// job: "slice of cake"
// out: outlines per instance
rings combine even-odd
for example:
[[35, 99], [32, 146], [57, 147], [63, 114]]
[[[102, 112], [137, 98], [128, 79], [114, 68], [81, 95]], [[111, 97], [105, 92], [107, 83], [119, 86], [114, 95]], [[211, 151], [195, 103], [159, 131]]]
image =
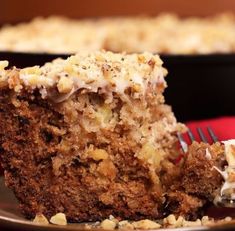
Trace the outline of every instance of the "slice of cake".
[[0, 141], [2, 164], [5, 171], [6, 185], [13, 190], [20, 203], [20, 208], [26, 217], [32, 218], [38, 213], [42, 213], [49, 218], [53, 215], [60, 212], [65, 213], [69, 221], [94, 221], [106, 218], [111, 214], [122, 219], [128, 219], [157, 218], [162, 217], [166, 199], [166, 188], [161, 181], [167, 173], [163, 171], [163, 166], [170, 165], [170, 161], [176, 153], [176, 133], [184, 130], [184, 125], [178, 124], [169, 106], [164, 104], [164, 98], [162, 94], [166, 86], [164, 78], [166, 71], [162, 66], [162, 62], [158, 56], [148, 53], [127, 55], [108, 52], [99, 52], [87, 53], [83, 52], [71, 57], [66, 60], [58, 59], [41, 67], [36, 66], [22, 69], [12, 68], [6, 70], [7, 62], [1, 62], [0, 77]]
[[218, 142], [211, 145], [206, 143], [193, 142], [189, 147], [188, 152], [184, 157], [180, 163], [166, 168], [163, 170], [168, 173], [162, 178], [162, 182], [168, 190], [167, 197], [168, 203], [166, 209], [169, 212], [178, 216], [182, 216], [190, 220], [194, 220], [204, 215], [204, 210], [207, 205], [212, 205], [217, 195], [220, 195], [220, 190], [223, 183], [223, 179], [218, 169], [223, 169], [227, 164], [225, 156], [225, 149], [223, 144]]
[[[195, 220], [202, 217], [206, 213], [208, 208], [212, 206], [234, 207], [235, 195], [235, 140], [226, 140], [228, 141], [217, 142], [213, 144], [193, 142], [189, 147], [188, 152], [183, 158], [181, 163], [174, 165], [162, 168], [168, 174], [165, 174], [161, 181], [163, 185], [167, 188], [167, 205], [165, 208], [165, 212], [172, 213], [178, 217], [182, 216], [187, 219], [191, 220]], [[222, 218], [223, 218], [223, 214], [217, 214]]]

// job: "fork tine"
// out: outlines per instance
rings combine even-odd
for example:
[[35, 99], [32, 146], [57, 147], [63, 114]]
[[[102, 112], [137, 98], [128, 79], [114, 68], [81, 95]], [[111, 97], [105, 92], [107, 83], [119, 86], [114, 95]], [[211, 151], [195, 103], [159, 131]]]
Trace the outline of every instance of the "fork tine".
[[211, 128], [212, 127], [207, 127], [208, 132], [211, 138], [214, 143], [217, 142], [218, 142], [218, 138], [217, 137]]
[[191, 142], [195, 141], [195, 138], [190, 128], [188, 128], [188, 132], [187, 132], [189, 137], [191, 141]]
[[188, 149], [188, 146], [183, 137], [181, 134], [181, 133], [178, 132], [177, 134], [178, 138], [179, 141], [182, 149], [184, 153], [187, 153]]
[[203, 133], [202, 129], [201, 128], [197, 128], [197, 130], [201, 139], [204, 143], [208, 143], [208, 142], [204, 134]]

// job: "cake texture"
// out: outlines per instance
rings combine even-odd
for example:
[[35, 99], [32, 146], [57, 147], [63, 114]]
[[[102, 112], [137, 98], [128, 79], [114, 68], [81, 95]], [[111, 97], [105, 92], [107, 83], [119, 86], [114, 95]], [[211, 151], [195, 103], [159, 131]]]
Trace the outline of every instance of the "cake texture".
[[164, 77], [167, 72], [163, 67], [159, 56], [148, 53], [128, 55], [102, 51], [82, 52], [65, 60], [57, 59], [41, 67], [37, 66], [21, 69], [13, 68], [7, 69], [8, 61], [0, 61], [0, 155], [5, 177], [6, 186], [13, 190], [18, 200], [22, 213], [28, 218], [39, 220], [56, 222], [56, 213], [62, 219], [62, 223], [87, 221], [101, 221], [113, 215], [117, 221], [146, 219], [143, 224], [162, 226], [149, 220], [167, 217], [164, 221], [176, 227], [187, 226], [193, 220], [195, 225], [203, 222], [197, 219], [204, 215], [205, 208], [210, 204], [217, 204], [234, 199], [235, 191], [235, 140], [210, 144], [193, 142], [189, 147], [188, 153], [183, 156], [180, 162], [175, 162], [181, 152], [177, 144], [177, 133], [185, 131], [184, 125], [177, 122], [169, 106], [165, 104], [163, 94], [166, 84]]
[[181, 18], [171, 14], [163, 14], [155, 17], [119, 17], [92, 19], [75, 20], [59, 17], [37, 18], [27, 23], [21, 23], [17, 25], [5, 25], [0, 30], [0, 50], [3, 51], [48, 53], [67, 54], [72, 54], [84, 50], [92, 51], [97, 50], [104, 49], [116, 52], [142, 52], [146, 51], [164, 54], [197, 54], [220, 53], [230, 53], [235, 51], [235, 43], [234, 39], [235, 35], [234, 23], [235, 23], [234, 15], [228, 14], [224, 14], [203, 18]]
[[[166, 178], [162, 182], [168, 189], [168, 200], [169, 202], [167, 206], [171, 213], [178, 216], [186, 217], [191, 220], [196, 220], [197, 218], [201, 218], [207, 205], [212, 205], [215, 197], [220, 194], [220, 190], [222, 185], [223, 179], [217, 168], [222, 170], [226, 163], [224, 145], [218, 142], [212, 145], [204, 143], [193, 142], [189, 147], [187, 155], [182, 159], [182, 163], [171, 168], [171, 173], [165, 175]], [[176, 168], [180, 168], [178, 172], [177, 172]]]
[[20, 208], [26, 217], [32, 218], [40, 212], [49, 218], [57, 213], [64, 213], [69, 221], [95, 221], [105, 219], [111, 214], [118, 218], [135, 220], [145, 218], [153, 219], [163, 217], [163, 210], [166, 201], [167, 183], [167, 166], [172, 166], [172, 160], [177, 154], [177, 138], [176, 133], [184, 130], [184, 126], [176, 121], [170, 107], [164, 104], [164, 98], [162, 94], [166, 86], [164, 78], [166, 71], [163, 67], [159, 56], [148, 53], [127, 55], [108, 52], [82, 52], [65, 60], [58, 59], [41, 67], [36, 66], [22, 69], [13, 68], [7, 69], [7, 61], [1, 62], [0, 81], [0, 140], [2, 165], [4, 169], [6, 185], [13, 190], [20, 204]]

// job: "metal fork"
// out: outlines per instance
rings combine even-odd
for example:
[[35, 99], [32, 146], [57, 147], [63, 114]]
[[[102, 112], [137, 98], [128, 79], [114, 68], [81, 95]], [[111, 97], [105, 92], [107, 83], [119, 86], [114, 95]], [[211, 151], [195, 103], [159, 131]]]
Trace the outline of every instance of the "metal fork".
[[[182, 149], [184, 153], [187, 153], [188, 151], [188, 145], [184, 138], [183, 137], [181, 133], [178, 133], [177, 135]], [[207, 130], [210, 137], [213, 142], [213, 143], [218, 142], [218, 139], [211, 127], [207, 127]], [[208, 143], [208, 140], [200, 127], [196, 127], [197, 131], [202, 142], [207, 143]], [[188, 129], [187, 133], [189, 138], [191, 142], [196, 141], [195, 137], [192, 132], [191, 129], [188, 128]]]
[[[235, 199], [228, 198], [224, 196], [217, 195], [215, 199], [214, 200], [214, 204], [217, 206], [222, 207], [226, 207], [235, 208]], [[182, 134], [178, 133], [177, 135], [183, 152], [186, 154], [188, 151], [188, 145], [184, 138], [183, 138]], [[207, 143], [209, 143], [208, 140], [200, 127], [197, 127], [196, 129], [199, 136], [202, 142]], [[209, 136], [213, 142], [214, 143], [219, 141], [213, 130], [209, 127], [207, 127], [207, 131], [209, 135]], [[187, 134], [191, 142], [196, 141], [195, 137], [192, 132], [191, 129], [188, 129]]]

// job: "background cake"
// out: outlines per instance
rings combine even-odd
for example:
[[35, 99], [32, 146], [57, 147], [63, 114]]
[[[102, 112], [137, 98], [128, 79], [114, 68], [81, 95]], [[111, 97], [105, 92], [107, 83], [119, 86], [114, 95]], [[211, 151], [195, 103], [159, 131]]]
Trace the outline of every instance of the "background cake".
[[27, 23], [21, 23], [17, 25], [5, 25], [0, 30], [0, 51], [27, 52], [65, 54], [72, 54], [82, 50], [87, 50], [91, 51], [103, 49], [109, 50], [115, 52], [145, 52], [145, 51], [163, 54], [198, 54], [221, 53], [232, 53], [235, 49], [235, 44], [234, 40], [235, 34], [234, 24], [235, 20], [233, 14], [223, 14], [212, 17], [202, 18], [180, 18], [173, 14], [164, 14], [154, 17], [119, 17], [76, 20], [60, 17], [37, 18]]

